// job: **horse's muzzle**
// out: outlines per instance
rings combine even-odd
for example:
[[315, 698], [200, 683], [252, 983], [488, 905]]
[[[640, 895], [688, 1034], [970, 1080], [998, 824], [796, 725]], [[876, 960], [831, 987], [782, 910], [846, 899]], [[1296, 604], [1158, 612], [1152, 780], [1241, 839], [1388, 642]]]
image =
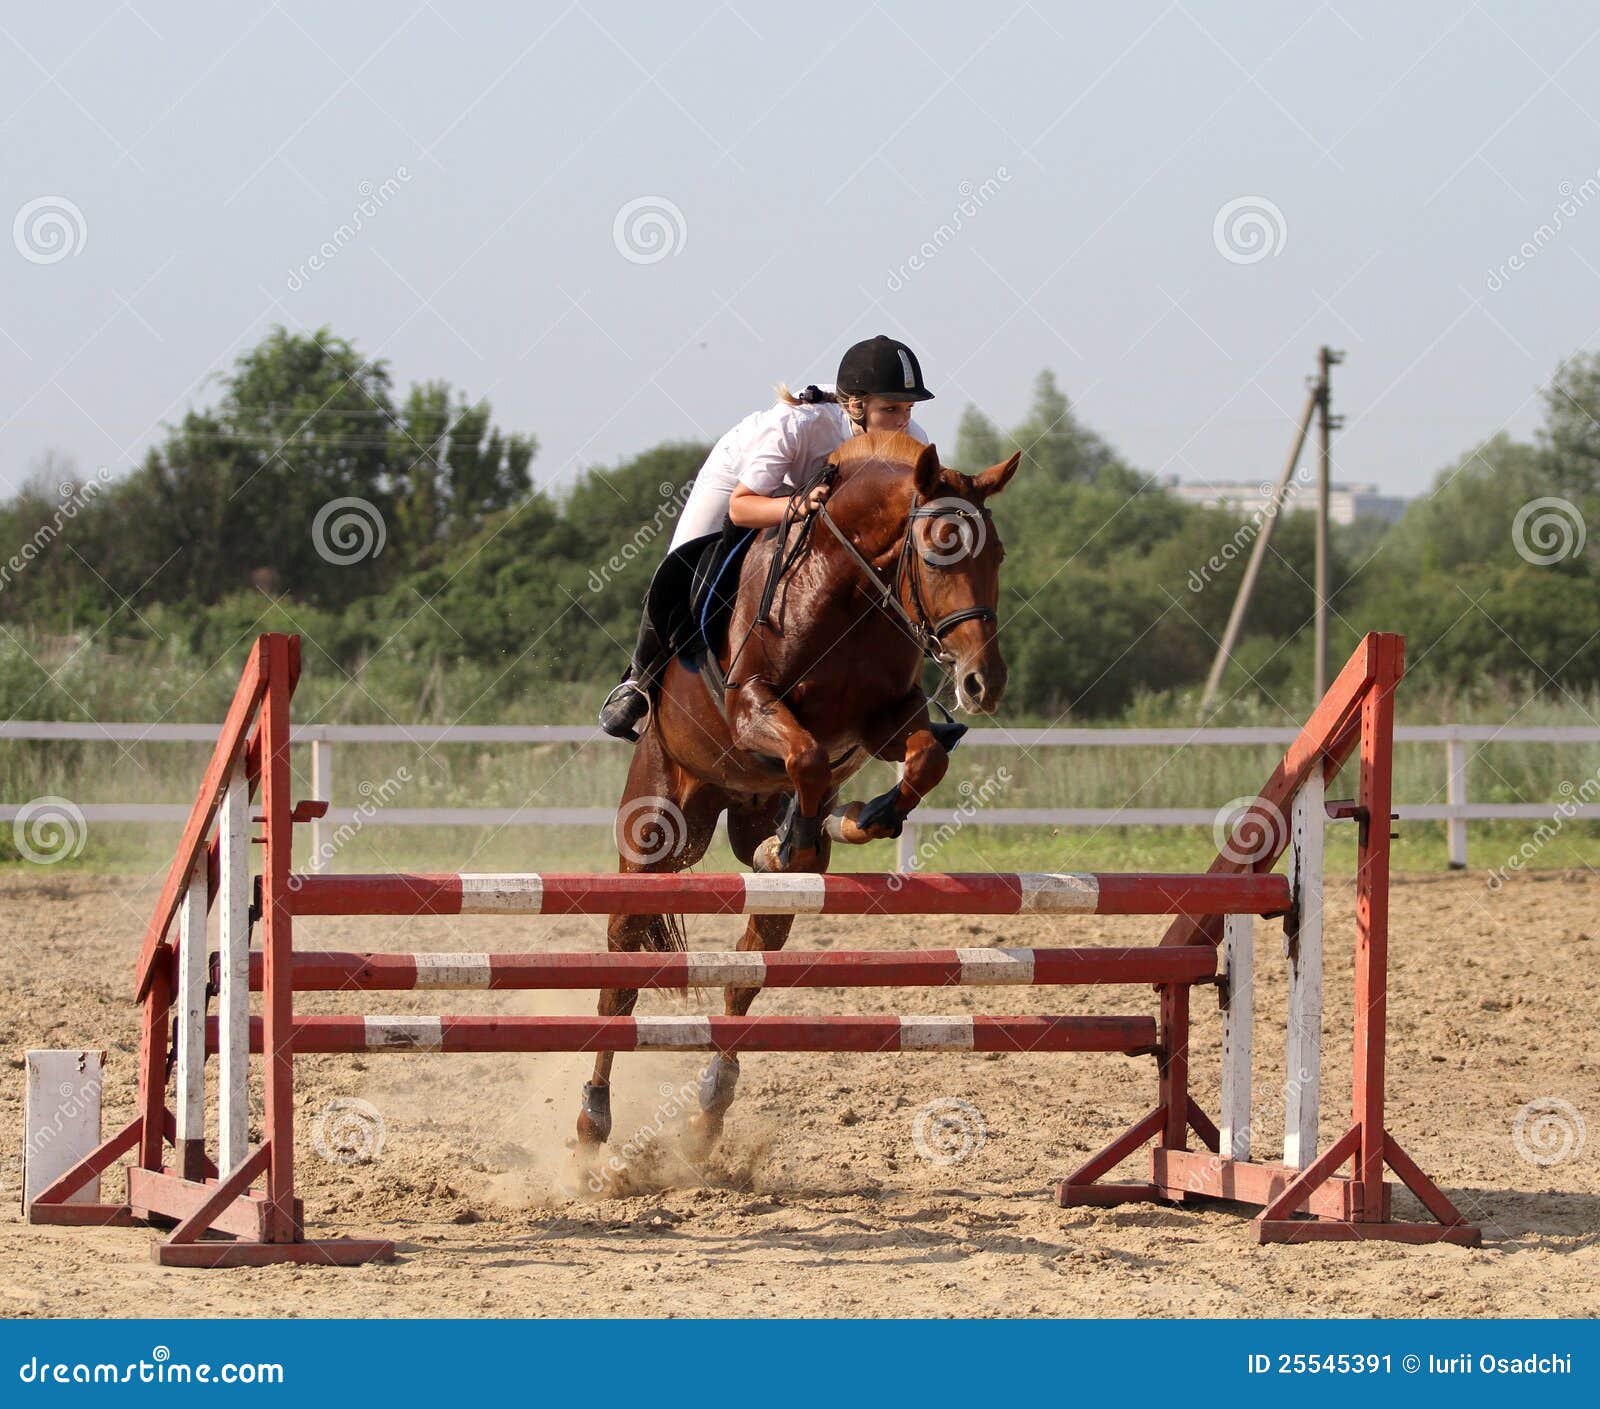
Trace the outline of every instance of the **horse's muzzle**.
[[957, 672], [957, 696], [960, 707], [972, 713], [991, 714], [997, 709], [1005, 691], [1008, 675], [1006, 668], [1002, 665], [986, 668], [970, 668], [963, 664]]

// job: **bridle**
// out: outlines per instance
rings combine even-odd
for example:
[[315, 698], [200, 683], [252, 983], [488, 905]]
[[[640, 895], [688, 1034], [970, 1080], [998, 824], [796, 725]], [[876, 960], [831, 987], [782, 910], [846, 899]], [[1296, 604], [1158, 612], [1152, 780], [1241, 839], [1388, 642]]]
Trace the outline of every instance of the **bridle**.
[[[955, 661], [944, 648], [941, 638], [960, 624], [973, 620], [997, 621], [996, 610], [979, 605], [969, 606], [932, 621], [923, 598], [920, 573], [925, 556], [915, 542], [916, 521], [952, 518], [977, 522], [978, 532], [982, 531], [983, 510], [975, 506], [958, 509], [939, 504], [921, 504], [919, 494], [914, 494], [893, 576], [886, 582], [835, 521], [824, 504], [815, 511], [879, 593], [878, 605], [897, 616], [927, 658], [949, 668]], [[910, 598], [916, 615], [907, 612], [901, 602], [902, 586]]]

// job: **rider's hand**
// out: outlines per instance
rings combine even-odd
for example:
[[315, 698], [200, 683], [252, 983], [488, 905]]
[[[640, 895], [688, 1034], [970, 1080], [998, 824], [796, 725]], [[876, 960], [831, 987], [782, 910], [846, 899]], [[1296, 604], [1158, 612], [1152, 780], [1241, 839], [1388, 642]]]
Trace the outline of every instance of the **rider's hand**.
[[832, 487], [824, 483], [815, 486], [808, 491], [791, 497], [790, 504], [797, 514], [808, 515], [816, 511], [829, 497]]

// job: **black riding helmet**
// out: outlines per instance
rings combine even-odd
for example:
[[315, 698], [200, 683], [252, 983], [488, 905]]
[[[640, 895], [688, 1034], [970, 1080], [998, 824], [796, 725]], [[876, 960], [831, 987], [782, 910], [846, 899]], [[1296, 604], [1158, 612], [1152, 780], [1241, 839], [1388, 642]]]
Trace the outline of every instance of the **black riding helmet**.
[[859, 396], [876, 395], [917, 402], [932, 399], [933, 395], [924, 385], [919, 361], [907, 344], [881, 335], [851, 346], [841, 360], [836, 379], [836, 392], [841, 395]]

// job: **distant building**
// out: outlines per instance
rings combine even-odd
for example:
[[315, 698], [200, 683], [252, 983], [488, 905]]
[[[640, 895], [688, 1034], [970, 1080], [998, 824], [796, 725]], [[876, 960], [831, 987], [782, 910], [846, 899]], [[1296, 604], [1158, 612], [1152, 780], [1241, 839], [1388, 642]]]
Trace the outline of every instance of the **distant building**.
[[[1211, 482], [1180, 482], [1176, 476], [1169, 476], [1165, 485], [1169, 492], [1184, 502], [1201, 507], [1229, 509], [1247, 517], [1270, 503], [1272, 482], [1223, 481]], [[1376, 518], [1391, 522], [1401, 518], [1408, 501], [1401, 497], [1382, 494], [1374, 484], [1332, 482], [1329, 494], [1330, 522], [1345, 525], [1351, 524], [1358, 518]], [[1286, 491], [1284, 512], [1315, 511], [1314, 485], [1298, 475]]]

